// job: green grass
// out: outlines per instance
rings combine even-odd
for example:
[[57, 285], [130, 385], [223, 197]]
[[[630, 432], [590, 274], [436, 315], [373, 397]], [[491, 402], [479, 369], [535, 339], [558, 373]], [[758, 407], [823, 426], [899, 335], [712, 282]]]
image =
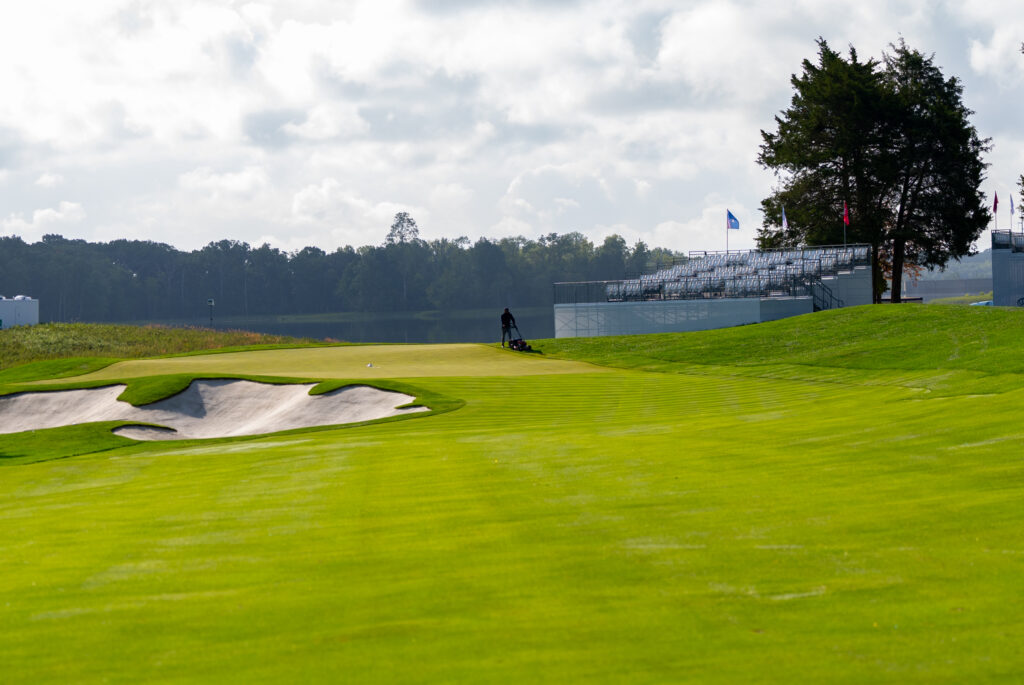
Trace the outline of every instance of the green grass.
[[668, 334], [606, 338], [579, 338], [548, 341], [542, 346], [545, 353], [627, 368], [664, 369], [677, 365], [750, 367], [796, 365], [830, 369], [927, 371], [938, 370], [967, 370], [988, 373], [1024, 373], [1024, 356], [1018, 354], [1024, 335], [1024, 318], [1018, 310], [1002, 308], [919, 307], [912, 305], [880, 306], [869, 305], [828, 311], [756, 325], [707, 331], [695, 334]]
[[[162, 326], [139, 326], [61, 323], [49, 323], [33, 326], [20, 326], [0, 331], [0, 383], [18, 381], [18, 377], [4, 376], [5, 370], [35, 362], [50, 362], [50, 366], [20, 370], [21, 377], [29, 370], [34, 376], [47, 377], [81, 373], [76, 365], [89, 364], [99, 369], [114, 358], [131, 358], [203, 352], [221, 348], [249, 348], [254, 346], [312, 344], [316, 341], [241, 331], [222, 331], [191, 327], [170, 328]], [[52, 363], [59, 362], [69, 366], [61, 367]]]
[[[1024, 677], [1019, 599], [1024, 562], [1024, 463], [1021, 459], [1024, 364], [1013, 356], [1024, 329], [1020, 313], [996, 308], [867, 307], [701, 334], [539, 342], [545, 355], [525, 356], [485, 346], [386, 346], [381, 379], [465, 402], [458, 410], [400, 422], [236, 440], [138, 445], [37, 463], [6, 459], [0, 467], [0, 667], [10, 682], [753, 682], [1014, 682]], [[204, 374], [218, 361], [229, 374], [260, 363], [262, 375], [283, 378], [306, 364], [322, 364], [320, 379], [340, 377], [359, 360], [314, 349], [146, 360], [108, 367], [106, 371]], [[50, 432], [52, 441], [89, 448], [87, 427]]]

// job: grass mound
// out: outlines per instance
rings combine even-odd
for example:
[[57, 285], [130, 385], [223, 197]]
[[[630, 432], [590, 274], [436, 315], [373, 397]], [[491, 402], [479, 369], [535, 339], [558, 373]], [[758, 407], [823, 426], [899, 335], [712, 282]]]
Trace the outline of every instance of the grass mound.
[[845, 384], [896, 385], [926, 389], [942, 395], [999, 392], [1018, 387], [1024, 370], [1024, 357], [1017, 352], [1024, 337], [1024, 311], [1008, 308], [905, 305], [863, 306], [815, 313], [756, 325], [691, 333], [548, 340], [538, 346], [549, 356], [621, 368], [674, 373], [710, 373]]
[[[317, 341], [242, 331], [222, 331], [200, 328], [172, 328], [157, 326], [141, 326], [71, 323], [50, 323], [31, 326], [16, 327], [0, 331], [0, 370], [34, 362], [88, 357], [101, 359], [74, 363], [70, 366], [72, 373], [83, 365], [87, 368], [106, 364], [113, 358], [134, 358], [199, 352], [225, 348], [236, 348], [254, 346], [311, 344]], [[69, 370], [54, 364], [44, 370], [49, 373], [64, 373]]]
[[909, 305], [887, 306], [870, 305], [822, 312], [760, 324], [692, 333], [679, 333], [601, 338], [579, 338], [544, 341], [544, 353], [622, 368], [668, 369], [675, 365], [696, 365], [749, 367], [784, 364], [865, 370], [968, 370], [991, 374], [1024, 372], [1024, 355], [1018, 354], [1024, 335], [1024, 311], [1015, 309]]

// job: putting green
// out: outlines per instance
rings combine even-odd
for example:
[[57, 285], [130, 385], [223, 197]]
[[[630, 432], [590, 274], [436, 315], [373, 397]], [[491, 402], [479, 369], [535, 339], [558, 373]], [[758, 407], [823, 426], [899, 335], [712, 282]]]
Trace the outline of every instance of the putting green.
[[604, 368], [575, 361], [548, 359], [539, 354], [521, 353], [479, 344], [440, 344], [436, 345], [360, 345], [316, 348], [284, 349], [124, 361], [83, 376], [38, 382], [42, 384], [132, 378], [168, 374], [216, 375], [221, 374], [276, 376], [294, 378], [353, 379], [487, 376], [491, 377], [589, 373], [604, 372]]

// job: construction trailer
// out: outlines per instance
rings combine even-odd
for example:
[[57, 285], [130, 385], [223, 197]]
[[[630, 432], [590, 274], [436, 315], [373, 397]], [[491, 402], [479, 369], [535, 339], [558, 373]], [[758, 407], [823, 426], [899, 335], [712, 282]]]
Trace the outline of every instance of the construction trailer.
[[18, 295], [12, 298], [8, 298], [0, 295], [0, 329], [6, 329], [16, 326], [39, 324], [39, 300], [23, 295]]

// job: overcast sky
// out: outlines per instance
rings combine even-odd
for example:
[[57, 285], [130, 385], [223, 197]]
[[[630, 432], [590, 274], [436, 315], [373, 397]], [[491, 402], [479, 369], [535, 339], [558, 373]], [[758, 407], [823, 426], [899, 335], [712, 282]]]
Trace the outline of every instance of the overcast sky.
[[245, 2], [194, 0], [37, 0], [5, 4], [0, 16], [0, 231], [33, 242], [48, 232], [86, 240], [149, 239], [191, 250], [224, 238], [291, 249], [382, 243], [396, 211], [409, 211], [425, 238], [528, 236], [579, 231], [598, 243], [611, 233], [676, 250], [723, 249], [726, 207], [741, 220], [741, 230], [730, 233], [730, 248], [751, 247], [761, 220], [759, 205], [774, 179], [755, 162], [761, 135], [792, 95], [789, 79], [804, 58], [815, 58], [818, 35], [843, 52], [851, 43], [863, 58], [877, 56], [902, 35], [911, 47], [932, 53], [945, 74], [961, 77], [979, 134], [992, 139], [986, 194], [1000, 193], [1000, 227], [1009, 225], [1009, 199], [1024, 168], [1024, 17], [1019, 0], [841, 0], [741, 1], [412, 0]]

